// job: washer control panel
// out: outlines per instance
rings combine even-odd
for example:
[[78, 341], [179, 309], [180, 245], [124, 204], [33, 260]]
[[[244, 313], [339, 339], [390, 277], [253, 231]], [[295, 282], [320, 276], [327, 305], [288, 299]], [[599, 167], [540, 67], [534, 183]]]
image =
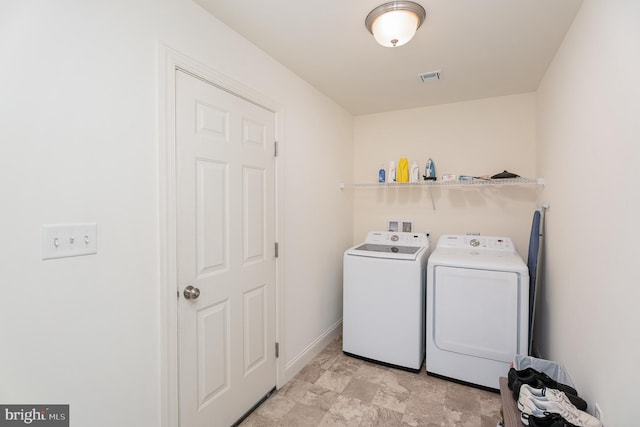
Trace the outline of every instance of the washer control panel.
[[473, 235], [442, 235], [438, 242], [438, 247], [442, 247], [464, 249], [487, 250], [510, 252], [515, 252], [515, 248], [511, 239], [507, 237], [483, 236]]
[[428, 246], [429, 242], [429, 233], [391, 232], [369, 232], [365, 240], [365, 243], [383, 244], [392, 244], [404, 246]]

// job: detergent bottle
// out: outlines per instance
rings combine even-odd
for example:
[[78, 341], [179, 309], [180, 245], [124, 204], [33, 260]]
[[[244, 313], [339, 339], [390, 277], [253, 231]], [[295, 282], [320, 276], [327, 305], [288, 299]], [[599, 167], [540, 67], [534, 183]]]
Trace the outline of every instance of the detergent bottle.
[[411, 165], [410, 172], [410, 182], [414, 183], [419, 181], [419, 175], [420, 169], [418, 165], [417, 161], [414, 160]]
[[400, 182], [405, 183], [409, 182], [409, 166], [408, 159], [404, 156], [399, 160], [398, 164], [397, 175], [397, 182]]
[[395, 182], [396, 180], [396, 168], [395, 161], [391, 160], [393, 161], [390, 161], [387, 179], [387, 182]]

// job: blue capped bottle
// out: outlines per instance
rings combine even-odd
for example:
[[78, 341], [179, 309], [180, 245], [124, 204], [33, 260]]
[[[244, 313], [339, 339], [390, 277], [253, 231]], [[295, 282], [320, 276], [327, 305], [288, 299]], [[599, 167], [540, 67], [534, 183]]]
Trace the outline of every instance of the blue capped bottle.
[[381, 164], [379, 168], [378, 175], [378, 182], [380, 183], [384, 183], [386, 182], [386, 178], [385, 173], [384, 164]]
[[432, 159], [430, 158], [429, 158], [426, 164], [425, 169], [424, 179], [427, 180], [436, 180], [436, 172], [435, 165]]

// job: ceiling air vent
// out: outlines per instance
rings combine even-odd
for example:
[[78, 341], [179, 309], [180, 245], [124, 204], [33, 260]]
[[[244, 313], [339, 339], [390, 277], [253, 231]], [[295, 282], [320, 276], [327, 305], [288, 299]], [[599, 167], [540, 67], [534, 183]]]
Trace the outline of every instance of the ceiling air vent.
[[418, 77], [423, 83], [428, 81], [441, 79], [441, 71], [439, 70], [435, 70], [437, 71], [434, 71], [423, 73], [418, 74]]

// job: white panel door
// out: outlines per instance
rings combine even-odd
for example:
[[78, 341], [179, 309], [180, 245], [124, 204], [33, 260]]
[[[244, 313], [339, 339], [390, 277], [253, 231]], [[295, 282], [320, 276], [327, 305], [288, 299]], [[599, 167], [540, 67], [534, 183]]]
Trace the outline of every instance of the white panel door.
[[226, 427], [234, 423], [276, 385], [275, 336], [275, 261], [274, 257], [275, 223], [274, 159], [275, 117], [274, 113], [185, 73], [176, 71], [176, 90], [177, 260], [179, 292], [178, 314], [180, 427]]

